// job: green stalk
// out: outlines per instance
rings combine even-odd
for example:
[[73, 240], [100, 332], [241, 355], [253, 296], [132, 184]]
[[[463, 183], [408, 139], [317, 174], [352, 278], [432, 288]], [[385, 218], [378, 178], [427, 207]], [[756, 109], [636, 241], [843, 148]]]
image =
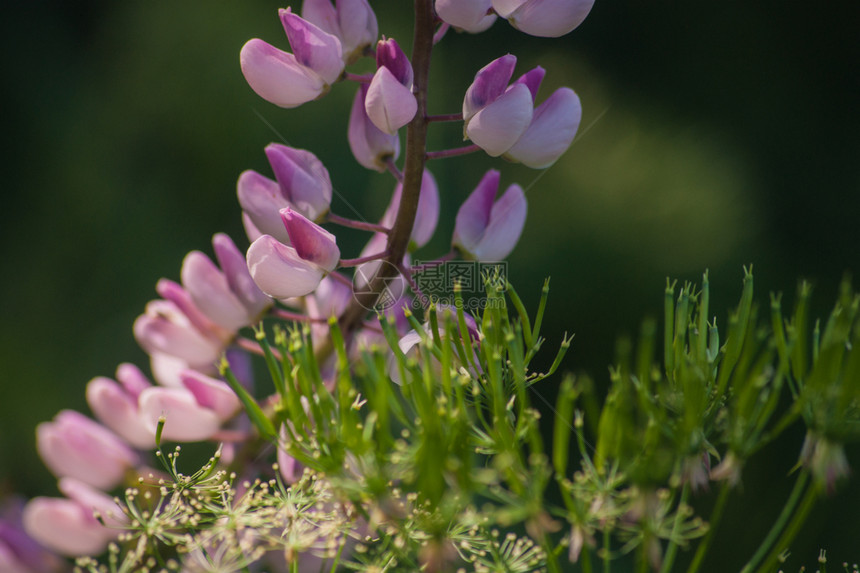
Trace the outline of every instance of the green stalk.
[[791, 522], [785, 530], [780, 538], [774, 546], [760, 570], [767, 571], [772, 569], [783, 550], [787, 548], [791, 543], [804, 524], [818, 497], [819, 488], [814, 484], [807, 489], [802, 501]]
[[731, 490], [729, 483], [723, 483], [712, 511], [708, 530], [705, 536], [699, 544], [693, 559], [686, 573], [697, 573], [709, 548], [714, 533], [719, 523]]
[[802, 470], [788, 499], [780, 514], [765, 539], [756, 552], [740, 572], [743, 573], [751, 573], [756, 570], [759, 565], [768, 553], [785, 527], [795, 510], [803, 492], [807, 485], [809, 480], [809, 473], [806, 469]]
[[689, 483], [685, 483], [682, 490], [672, 529], [672, 533], [665, 551], [660, 573], [670, 573], [678, 550], [678, 545], [675, 541], [682, 521], [682, 507], [686, 504], [690, 490]]

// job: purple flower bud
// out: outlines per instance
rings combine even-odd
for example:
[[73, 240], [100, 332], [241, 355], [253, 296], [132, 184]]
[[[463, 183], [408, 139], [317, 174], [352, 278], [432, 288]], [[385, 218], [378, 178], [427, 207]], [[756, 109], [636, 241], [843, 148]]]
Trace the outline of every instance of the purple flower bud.
[[413, 69], [407, 57], [395, 39], [383, 39], [377, 43], [376, 59], [378, 68], [387, 67], [397, 81], [407, 87], [411, 90], [413, 82]]
[[523, 81], [508, 86], [517, 58], [509, 54], [491, 62], [477, 73], [473, 82], [467, 90], [463, 103], [464, 131], [466, 136], [492, 156], [499, 156], [510, 148], [525, 131], [532, 119], [533, 105], [531, 86], [535, 83], [533, 77], [524, 76]]
[[135, 447], [141, 449], [151, 448], [155, 445], [154, 434], [143, 422], [139, 417], [138, 402], [139, 393], [135, 394], [127, 390], [127, 388], [106, 377], [96, 377], [89, 382], [86, 389], [86, 397], [88, 405], [98, 419], [118, 435]]
[[320, 160], [311, 152], [273, 143], [265, 147], [265, 152], [274, 172], [284, 198], [288, 201], [287, 205], [311, 220], [317, 221], [329, 211], [332, 197], [332, 185], [328, 172]]
[[375, 126], [368, 116], [365, 107], [366, 96], [368, 89], [367, 85], [361, 84], [356, 94], [350, 116], [348, 132], [348, 139], [350, 147], [357, 161], [364, 167], [382, 172], [386, 170], [386, 160], [391, 159], [397, 160], [400, 150], [400, 143], [397, 134], [388, 134], [383, 132]]
[[445, 22], [456, 28], [472, 33], [478, 33], [486, 30], [494, 23], [497, 17], [492, 11], [492, 0], [436, 0], [435, 7], [438, 16]]
[[581, 24], [589, 13], [595, 0], [492, 0], [492, 4], [495, 10], [501, 17], [505, 18], [516, 28], [528, 34], [543, 37], [559, 37], [570, 32]]
[[[440, 207], [438, 188], [435, 180], [429, 170], [425, 169], [423, 175], [417, 211], [411, 237], [411, 250], [424, 246], [432, 237], [438, 222]], [[382, 226], [392, 227], [396, 218], [400, 205], [402, 190], [402, 184], [398, 184], [395, 190], [390, 203], [380, 223]]]
[[23, 522], [28, 534], [46, 548], [66, 556], [82, 556], [99, 554], [104, 551], [108, 544], [118, 536], [121, 530], [105, 527], [94, 517], [92, 508], [86, 506], [75, 500], [62, 498], [37, 497], [31, 500], [24, 509]]
[[410, 122], [417, 111], [417, 100], [412, 92], [413, 74], [411, 64], [394, 39], [380, 41], [377, 46], [377, 62], [378, 68], [369, 86], [365, 99], [365, 108], [368, 116], [377, 128], [388, 134], [395, 134], [397, 130]]
[[297, 15], [292, 13], [291, 8], [279, 9], [279, 16], [297, 61], [317, 74], [329, 85], [338, 80], [344, 69], [340, 40], [336, 36], [327, 33], [316, 26]]
[[329, 0], [304, 0], [302, 8], [302, 16], [307, 20], [326, 32], [339, 38], [342, 46], [344, 62], [350, 63], [359, 57], [365, 49], [375, 43], [378, 36], [378, 29], [377, 20], [373, 11], [366, 0], [337, 0], [335, 8]]
[[159, 419], [162, 415], [165, 420], [162, 435], [164, 439], [173, 441], [190, 442], [208, 439], [218, 432], [222, 421], [214, 410], [201, 406], [191, 391], [185, 388], [171, 387], [152, 387], [141, 393], [139, 400], [140, 416], [148, 428], [155, 434]]
[[251, 39], [240, 50], [240, 65], [244, 76], [249, 85], [260, 97], [282, 108], [293, 108], [316, 99], [327, 90], [324, 80], [308, 68], [300, 64], [294, 55], [280, 50], [259, 39]]
[[237, 194], [240, 205], [243, 210], [243, 219], [249, 239], [252, 242], [262, 234], [269, 234], [284, 242], [289, 242], [288, 236], [278, 213], [281, 209], [290, 205], [288, 200], [284, 196], [278, 183], [252, 170], [246, 170], [240, 174], [237, 184]]
[[111, 489], [121, 482], [127, 470], [137, 463], [137, 457], [128, 445], [108, 429], [83, 415], [71, 410], [62, 410], [52, 421], [39, 424], [36, 430], [38, 452], [47, 466], [57, 477], [73, 477], [100, 489]]
[[524, 191], [516, 184], [510, 186], [499, 200], [494, 202], [499, 183], [499, 172], [491, 169], [484, 177], [460, 208], [457, 215], [452, 243], [468, 256], [481, 261], [499, 261], [505, 259], [515, 246], [524, 226], [527, 209]]
[[546, 168], [555, 162], [571, 145], [580, 124], [582, 111], [580, 100], [573, 90], [566, 88], [559, 88], [545, 101], [535, 109], [531, 124], [525, 132], [505, 154], [506, 159], [520, 162], [532, 168]]

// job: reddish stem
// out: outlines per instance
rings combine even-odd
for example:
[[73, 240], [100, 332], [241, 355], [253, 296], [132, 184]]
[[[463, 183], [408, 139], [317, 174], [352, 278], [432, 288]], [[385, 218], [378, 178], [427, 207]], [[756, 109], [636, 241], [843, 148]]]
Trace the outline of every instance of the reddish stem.
[[479, 146], [475, 144], [446, 150], [432, 151], [426, 153], [427, 160], [444, 158], [465, 155], [482, 150]]

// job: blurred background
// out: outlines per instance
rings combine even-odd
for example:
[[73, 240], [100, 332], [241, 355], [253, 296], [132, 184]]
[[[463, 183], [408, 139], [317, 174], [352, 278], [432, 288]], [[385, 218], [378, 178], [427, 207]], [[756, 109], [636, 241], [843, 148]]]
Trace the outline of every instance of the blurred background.
[[[535, 306], [544, 277], [553, 277], [545, 331], [549, 355], [565, 331], [577, 333], [565, 368], [588, 373], [603, 387], [618, 335], [636, 332], [643, 316], [660, 316], [666, 277], [696, 281], [709, 268], [713, 311], [722, 325], [739, 298], [743, 265], [754, 264], [757, 302], [766, 303], [769, 291], [783, 291], [790, 309], [799, 277], [815, 284], [815, 316], [828, 313], [843, 274], [860, 269], [860, 44], [857, 40], [860, 6], [846, 1], [822, 5], [770, 1], [720, 3], [667, 1], [599, 0], [582, 27], [562, 39], [532, 39], [501, 21], [479, 37], [450, 32], [434, 53], [429, 104], [431, 113], [459, 112], [464, 92], [478, 68], [508, 52], [518, 55], [517, 75], [539, 64], [548, 70], [539, 101], [561, 84], [575, 88], [585, 110], [578, 137], [570, 151], [545, 173], [477, 155], [432, 162], [445, 210], [434, 241], [418, 254], [425, 260], [448, 251], [455, 210], [489, 167], [501, 168], [504, 186], [516, 181], [528, 188], [529, 216], [523, 236], [508, 265], [513, 282], [529, 306]], [[238, 49], [253, 36], [287, 49], [273, 0], [222, 3], [83, 0], [74, 3], [32, 0], [6, 6], [0, 28], [2, 71], [3, 204], [0, 210], [0, 385], [0, 490], [54, 494], [55, 482], [34, 451], [34, 427], [64, 407], [86, 411], [83, 387], [95, 375], [111, 375], [119, 361], [146, 362], [131, 334], [131, 323], [152, 297], [158, 277], [177, 279], [182, 258], [192, 248], [211, 253], [210, 236], [222, 230], [246, 246], [234, 189], [238, 174], [249, 167], [271, 176], [262, 148], [274, 140], [314, 151], [327, 166], [339, 195], [333, 209], [341, 215], [377, 220], [393, 189], [391, 177], [362, 169], [351, 156], [345, 134], [354, 85], [337, 85], [324, 100], [284, 111], [259, 99], [245, 84], [238, 65]], [[742, 530], [721, 530], [711, 571], [737, 570], [750, 554], [746, 537], [761, 538], [786, 495], [802, 435], [799, 429], [765, 451], [761, 462], [748, 471], [723, 523], [743, 523]], [[786, 570], [814, 565], [819, 547], [827, 548], [830, 563], [860, 560], [860, 487], [857, 478], [820, 506], [797, 542]], [[412, 25], [403, 0], [373, 1], [382, 31], [409, 50]], [[461, 124], [432, 126], [430, 150], [461, 145]], [[355, 256], [364, 244], [361, 235], [344, 235], [344, 256]], [[856, 474], [860, 453], [855, 445], [848, 453]], [[764, 511], [748, 513], [752, 501]]]

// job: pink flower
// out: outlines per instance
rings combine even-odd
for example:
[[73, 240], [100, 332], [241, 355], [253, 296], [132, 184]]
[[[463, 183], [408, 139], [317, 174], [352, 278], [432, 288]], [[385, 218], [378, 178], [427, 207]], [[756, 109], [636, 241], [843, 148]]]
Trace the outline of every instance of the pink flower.
[[292, 54], [282, 51], [259, 39], [252, 39], [243, 46], [240, 53], [240, 62], [243, 74], [254, 91], [264, 99], [280, 107], [291, 108], [316, 99], [325, 93], [331, 84], [338, 80], [344, 69], [340, 40], [294, 14], [288, 9], [278, 11], [292, 49]]
[[367, 115], [376, 127], [386, 134], [395, 134], [399, 128], [409, 123], [417, 112], [417, 101], [412, 93], [413, 81], [413, 71], [409, 61], [394, 39], [380, 41], [377, 46], [377, 70], [368, 88], [365, 101]]
[[83, 415], [71, 410], [62, 410], [52, 421], [39, 424], [36, 429], [38, 452], [47, 466], [57, 477], [72, 477], [100, 489], [111, 489], [122, 481], [127, 470], [134, 466], [138, 460], [137, 456], [127, 444], [111, 431]]
[[124, 363], [117, 368], [116, 377], [119, 383], [106, 377], [97, 377], [89, 382], [86, 389], [86, 399], [95, 416], [106, 426], [136, 448], [149, 449], [155, 446], [154, 431], [146, 425], [139, 415], [138, 397], [144, 390], [152, 386], [143, 373], [135, 365]]
[[219, 358], [231, 337], [231, 333], [213, 322], [195, 306], [189, 294], [178, 284], [162, 278], [155, 289], [167, 300], [155, 300], [147, 304], [144, 314], [138, 317], [133, 326], [135, 338], [144, 350], [153, 357], [161, 353], [176, 358], [188, 366], [208, 369]]
[[348, 132], [348, 141], [352, 152], [358, 162], [364, 167], [381, 172], [386, 170], [386, 161], [390, 159], [396, 160], [399, 155], [400, 149], [399, 137], [395, 134], [387, 134], [380, 130], [368, 117], [365, 107], [368, 85], [361, 84], [355, 96], [350, 116]]
[[493, 7], [500, 16], [507, 19], [516, 28], [528, 34], [543, 37], [557, 37], [567, 34], [580, 25], [588, 15], [595, 0], [492, 0]]
[[463, 111], [465, 136], [494, 157], [501, 155], [513, 146], [531, 123], [533, 110], [533, 102], [529, 86], [524, 82], [516, 82], [508, 87], [517, 58], [509, 54], [490, 63], [477, 73], [464, 98]]
[[[280, 208], [289, 207], [310, 220], [319, 221], [329, 210], [332, 197], [332, 186], [329, 173], [320, 160], [311, 152], [273, 143], [264, 149], [280, 188], [282, 198], [288, 203]], [[273, 215], [267, 212], [266, 216], [274, 219], [279, 209]]]
[[259, 321], [262, 315], [272, 304], [272, 300], [257, 288], [248, 272], [244, 257], [229, 237], [224, 234], [216, 234], [213, 238], [215, 253], [221, 267], [220, 270], [203, 252], [193, 251], [184, 258], [181, 273], [182, 283], [196, 307], [215, 323], [232, 332]]
[[333, 235], [287, 207], [281, 211], [281, 216], [287, 229], [292, 245], [288, 246], [281, 243], [269, 235], [263, 235], [251, 244], [246, 257], [249, 271], [258, 287], [269, 296], [280, 299], [285, 299], [309, 294], [314, 291], [324, 276], [336, 268], [340, 258], [340, 253]]
[[0, 571], [7, 573], [51, 573], [64, 570], [59, 558], [41, 545], [26, 532], [22, 522], [23, 510], [25, 506], [22, 498], [14, 497], [4, 501], [0, 506]]
[[483, 261], [499, 261], [508, 256], [517, 243], [525, 222], [527, 207], [525, 196], [521, 187], [515, 184], [511, 185], [499, 200], [495, 200], [500, 178], [499, 171], [489, 170], [458, 211], [452, 243], [468, 257]]
[[339, 38], [342, 46], [344, 63], [350, 63], [356, 59], [368, 48], [376, 42], [378, 35], [378, 29], [377, 20], [373, 11], [366, 0], [336, 0], [335, 6], [328, 0], [304, 0], [302, 7], [302, 16], [307, 20], [326, 32]]
[[[127, 520], [115, 503], [112, 498], [76, 480], [66, 478], [59, 481], [59, 488], [68, 498], [37, 497], [31, 500], [24, 509], [23, 518], [24, 527], [29, 535], [44, 546], [63, 555], [72, 556], [94, 555], [103, 552], [109, 543], [118, 537]], [[95, 518], [95, 513], [99, 514], [110, 527], [103, 525]]]
[[479, 33], [489, 28], [495, 21], [497, 17], [492, 11], [492, 0], [435, 0], [436, 14], [445, 22], [456, 28], [472, 33]]

